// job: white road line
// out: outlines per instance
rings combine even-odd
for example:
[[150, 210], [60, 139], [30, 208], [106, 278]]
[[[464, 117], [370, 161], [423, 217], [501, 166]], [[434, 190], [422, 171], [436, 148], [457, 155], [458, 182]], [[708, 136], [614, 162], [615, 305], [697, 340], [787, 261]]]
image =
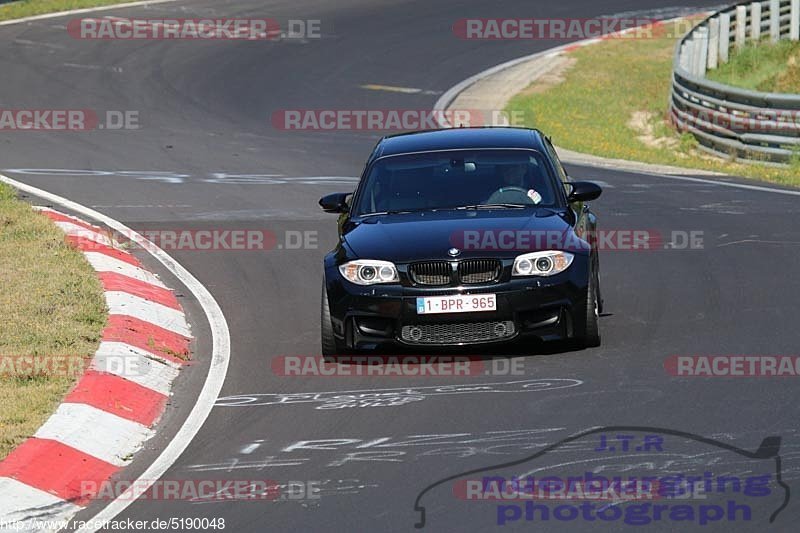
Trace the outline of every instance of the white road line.
[[725, 181], [674, 175], [662, 174], [639, 171], [623, 171], [626, 172], [651, 176], [660, 178], [691, 182], [728, 187], [736, 188], [755, 191], [788, 195], [793, 196], [800, 196], [800, 191], [794, 190], [779, 189], [770, 187], [737, 183]]
[[[218, 397], [224, 383], [230, 359], [230, 335], [227, 323], [221, 309], [211, 293], [192, 274], [165, 252], [149, 241], [120, 222], [99, 212], [68, 199], [12, 179], [0, 174], [0, 181], [8, 184], [20, 190], [39, 197], [102, 223], [123, 234], [132, 236], [147, 251], [162, 263], [196, 298], [207, 317], [212, 335], [212, 352], [209, 372], [202, 389], [194, 401], [194, 406], [181, 427], [155, 461], [133, 482], [133, 486], [148, 488], [172, 466], [186, 449], [208, 417]], [[135, 501], [126, 495], [121, 495], [92, 518], [99, 523], [110, 521]], [[81, 528], [81, 532], [92, 533], [98, 531], [98, 527]]]
[[154, 391], [169, 396], [171, 384], [180, 372], [173, 364], [168, 364], [155, 359], [148, 353], [124, 343], [116, 342], [102, 342], [95, 354], [90, 367], [93, 370], [113, 374]]
[[99, 71], [106, 71], [118, 73], [122, 73], [124, 68], [120, 67], [111, 67], [96, 65], [89, 65], [74, 63], [63, 63], [64, 67], [77, 69]]
[[126, 292], [116, 291], [108, 291], [104, 293], [110, 315], [128, 315], [156, 325], [185, 337], [191, 337], [191, 330], [185, 319], [185, 314], [181, 311], [143, 298]]
[[176, 0], [146, 0], [141, 1], [107, 5], [89, 8], [84, 8], [32, 16], [16, 19], [4, 21], [0, 21], [0, 26], [11, 25], [66, 16], [114, 9], [136, 7], [175, 2]]
[[441, 94], [441, 91], [429, 90], [418, 88], [407, 87], [376, 84], [365, 84], [359, 86], [359, 88], [368, 90], [392, 92], [408, 94], [417, 94], [434, 95]]
[[51, 43], [45, 43], [37, 42], [25, 39], [15, 39], [12, 43], [25, 46], [31, 46], [42, 47], [50, 49], [61, 50], [65, 48], [64, 46], [49, 44]]
[[102, 253], [89, 251], [83, 253], [94, 269], [99, 272], [111, 272], [116, 273], [138, 280], [163, 288], [167, 287], [154, 274], [141, 268]]
[[161, 208], [187, 208], [192, 207], [192, 205], [184, 204], [149, 204], [147, 205], [93, 205], [90, 207], [97, 208]]
[[[86, 404], [78, 403], [62, 403], [55, 412], [39, 429], [34, 436], [38, 438], [55, 440], [108, 463], [121, 467], [129, 463], [131, 455], [140, 449], [143, 443], [153, 435], [154, 431], [141, 424], [128, 420]], [[87, 428], [97, 428], [97, 431], [87, 432]]]
[[20, 531], [12, 528], [14, 522], [27, 520], [32, 516], [41, 521], [49, 521], [68, 520], [82, 508], [56, 496], [23, 483], [12, 478], [0, 477], [0, 492], [3, 496], [0, 500], [0, 517], [4, 523], [8, 523], [8, 529], [0, 527], [0, 531]]

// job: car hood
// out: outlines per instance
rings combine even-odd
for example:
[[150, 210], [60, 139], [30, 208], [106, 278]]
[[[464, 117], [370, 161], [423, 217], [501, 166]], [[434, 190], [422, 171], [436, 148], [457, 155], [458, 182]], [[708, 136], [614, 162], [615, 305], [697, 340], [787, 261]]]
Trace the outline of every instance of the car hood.
[[[562, 242], [569, 238], [576, 239], [570, 224], [564, 220], [564, 212], [548, 209], [539, 209], [535, 211], [522, 210], [447, 212], [426, 212], [369, 217], [357, 222], [350, 221], [343, 229], [344, 240], [358, 258], [386, 260], [398, 263], [421, 260], [450, 259], [448, 252], [451, 248], [458, 248], [461, 252], [459, 259], [474, 257], [514, 257], [524, 252], [558, 248], [562, 246], [547, 246], [546, 234], [562, 236]], [[519, 241], [522, 235], [535, 235], [539, 237]], [[514, 232], [497, 242], [502, 232]]]

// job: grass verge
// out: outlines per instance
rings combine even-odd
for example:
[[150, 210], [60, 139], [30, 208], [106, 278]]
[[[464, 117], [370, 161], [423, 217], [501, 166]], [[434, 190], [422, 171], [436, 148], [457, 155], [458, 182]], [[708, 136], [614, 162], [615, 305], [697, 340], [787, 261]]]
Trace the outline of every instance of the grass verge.
[[[4, 458], [14, 447], [34, 433], [53, 411], [64, 395], [82, 373], [86, 363], [98, 347], [102, 330], [106, 322], [106, 311], [102, 288], [95, 273], [82, 254], [67, 244], [63, 232], [47, 218], [31, 209], [30, 205], [17, 199], [14, 190], [0, 183], [0, 317], [0, 459]], [[38, 368], [28, 366], [20, 356], [30, 356], [42, 366]]]
[[708, 78], [721, 83], [758, 91], [800, 94], [800, 42], [783, 40], [773, 44], [768, 41], [763, 41], [757, 44], [748, 44], [740, 50], [731, 55], [729, 62], [708, 73]]
[[[722, 172], [793, 186], [800, 186], [800, 161], [785, 169], [730, 162], [709, 156], [698, 149], [693, 136], [676, 132], [668, 122], [667, 115], [673, 54], [679, 31], [670, 24], [655, 28], [651, 39], [611, 39], [572, 51], [576, 63], [565, 73], [563, 82], [540, 92], [533, 85], [514, 97], [509, 103], [507, 111], [521, 113], [529, 126], [538, 127], [552, 137], [557, 145], [580, 152], [606, 157]], [[679, 23], [679, 28], [686, 28], [686, 22]]]
[[83, 8], [95, 7], [122, 3], [126, 0], [19, 0], [8, 4], [0, 4], [0, 21], [21, 18], [31, 16]]

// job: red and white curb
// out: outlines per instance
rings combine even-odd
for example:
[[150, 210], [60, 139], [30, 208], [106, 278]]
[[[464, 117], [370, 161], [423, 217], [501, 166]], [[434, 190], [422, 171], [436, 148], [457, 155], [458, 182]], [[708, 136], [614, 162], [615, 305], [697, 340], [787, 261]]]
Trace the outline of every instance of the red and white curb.
[[100, 228], [73, 217], [48, 208], [37, 208], [65, 232], [70, 243], [82, 251], [95, 270], [103, 286], [109, 314], [99, 347], [88, 369], [55, 412], [34, 435], [15, 449], [0, 464], [0, 530], [45, 531], [44, 521], [68, 520], [89, 503], [94, 495], [86, 487], [99, 487], [128, 463], [132, 457], [154, 433], [153, 427], [165, 409], [172, 383], [189, 354], [191, 331], [181, 307], [172, 291], [134, 257], [106, 236]]

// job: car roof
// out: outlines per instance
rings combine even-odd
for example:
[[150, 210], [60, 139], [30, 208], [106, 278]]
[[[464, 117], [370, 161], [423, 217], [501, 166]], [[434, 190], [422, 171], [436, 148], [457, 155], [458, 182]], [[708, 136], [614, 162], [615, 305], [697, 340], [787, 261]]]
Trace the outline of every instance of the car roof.
[[378, 144], [371, 159], [394, 155], [419, 152], [461, 149], [471, 149], [512, 148], [544, 150], [543, 134], [537, 130], [525, 128], [505, 127], [472, 127], [468, 128], [453, 128], [405, 133], [384, 137]]

